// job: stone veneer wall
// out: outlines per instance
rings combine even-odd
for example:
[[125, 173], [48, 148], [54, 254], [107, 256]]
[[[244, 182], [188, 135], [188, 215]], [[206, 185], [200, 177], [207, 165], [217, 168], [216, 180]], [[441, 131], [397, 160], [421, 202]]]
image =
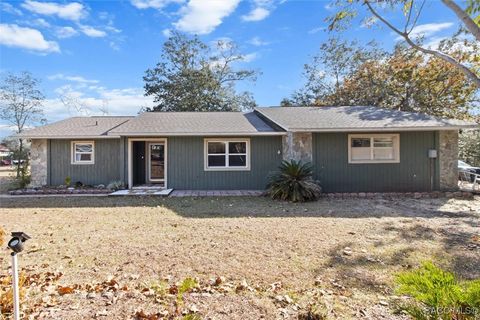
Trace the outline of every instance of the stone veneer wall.
[[47, 139], [32, 139], [31, 142], [30, 160], [31, 172], [31, 180], [30, 187], [39, 187], [43, 186], [47, 184], [47, 167], [48, 163], [47, 148]]
[[440, 190], [454, 190], [458, 189], [458, 130], [443, 130], [439, 132], [439, 153], [438, 155], [439, 159], [440, 181]]
[[308, 133], [300, 132], [302, 133], [294, 132], [289, 132], [284, 136], [282, 138], [283, 160], [299, 160], [303, 162], [312, 162], [313, 159], [312, 154], [312, 133]]

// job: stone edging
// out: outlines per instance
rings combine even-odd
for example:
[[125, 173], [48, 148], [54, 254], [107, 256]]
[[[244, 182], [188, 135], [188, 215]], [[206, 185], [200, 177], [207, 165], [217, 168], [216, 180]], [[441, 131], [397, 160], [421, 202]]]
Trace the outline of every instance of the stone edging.
[[[408, 198], [419, 199], [424, 198], [428, 199], [441, 198], [473, 199], [474, 193], [465, 191], [447, 192], [435, 191], [433, 192], [410, 192], [402, 193], [398, 192], [382, 193], [367, 193], [363, 192], [355, 193], [323, 193], [320, 198], [337, 199], [393, 199]], [[108, 189], [37, 189], [24, 189], [11, 191], [7, 194], [13, 196], [21, 195], [25, 196], [48, 195], [102, 195], [106, 195], [112, 193], [112, 191]], [[199, 191], [195, 193], [189, 191], [193, 193], [184, 196], [217, 196], [216, 193], [208, 191]], [[262, 195], [260, 192], [259, 194], [255, 194], [255, 196]]]
[[416, 199], [427, 198], [433, 199], [434, 198], [445, 198], [468, 199], [472, 199], [474, 195], [472, 192], [460, 191], [450, 192], [436, 191], [431, 192], [409, 192], [403, 193], [399, 192], [381, 193], [367, 193], [363, 192], [355, 193], [323, 193], [321, 197], [325, 198], [336, 199], [348, 199], [355, 198], [362, 199], [360, 198], [371, 199], [379, 198], [384, 199], [412, 198]]
[[76, 194], [74, 195], [81, 194], [110, 194], [112, 191], [108, 189], [36, 189], [22, 189], [18, 190], [9, 191], [9, 195], [15, 196], [16, 195], [29, 195], [33, 196], [40, 195], [65, 195]]

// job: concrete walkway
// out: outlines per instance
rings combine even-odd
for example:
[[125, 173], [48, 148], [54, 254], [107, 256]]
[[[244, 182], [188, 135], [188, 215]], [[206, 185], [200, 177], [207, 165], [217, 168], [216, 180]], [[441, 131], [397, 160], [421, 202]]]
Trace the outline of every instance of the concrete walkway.
[[207, 190], [209, 191], [203, 190], [174, 190], [170, 193], [170, 197], [201, 197], [216, 196], [214, 197], [223, 196], [261, 196], [264, 191], [260, 190]]
[[138, 188], [136, 189], [131, 189], [121, 190], [111, 193], [110, 196], [168, 196], [172, 191], [172, 189], [168, 189], [150, 188], [151, 189], [146, 188], [142, 189]]
[[168, 189], [154, 190], [130, 189], [128, 190], [120, 190], [112, 193], [96, 194], [38, 194], [13, 195], [5, 194], [0, 194], [0, 198], [20, 198], [63, 197], [96, 197], [119, 196], [158, 196], [181, 197], [221, 197], [244, 196], [261, 196], [265, 192], [261, 190], [188, 190], [176, 190]]

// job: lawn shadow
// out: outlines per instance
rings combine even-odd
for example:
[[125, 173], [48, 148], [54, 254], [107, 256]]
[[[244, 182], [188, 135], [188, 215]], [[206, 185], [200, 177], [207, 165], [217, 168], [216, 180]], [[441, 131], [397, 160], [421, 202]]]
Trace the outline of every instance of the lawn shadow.
[[[466, 210], [458, 212], [443, 211], [437, 210], [446, 203], [448, 199], [404, 199], [398, 200], [376, 199], [329, 199], [323, 198], [314, 202], [298, 203], [275, 201], [265, 197], [188, 197], [178, 198], [146, 196], [142, 197], [71, 197], [60, 196], [54, 197], [0, 198], [0, 208], [82, 208], [125, 207], [164, 207], [185, 218], [239, 218], [243, 217], [256, 218], [283, 217], [317, 217], [354, 218], [379, 218], [390, 217], [423, 218], [431, 219], [441, 217], [469, 218], [473, 215]], [[421, 203], [430, 205], [428, 209], [422, 208]]]

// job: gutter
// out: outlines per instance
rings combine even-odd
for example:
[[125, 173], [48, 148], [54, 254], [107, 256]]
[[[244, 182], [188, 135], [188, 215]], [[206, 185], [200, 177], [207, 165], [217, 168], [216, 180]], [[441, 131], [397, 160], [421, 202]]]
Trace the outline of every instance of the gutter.
[[73, 136], [18, 136], [18, 135], [14, 137], [16, 137], [24, 139], [119, 139], [120, 137], [119, 135], [113, 136], [105, 136], [107, 135], [101, 136], [81, 136], [77, 135]]
[[192, 133], [184, 132], [185, 133], [153, 132], [144, 133], [138, 132], [116, 132], [114, 133], [121, 136], [136, 137], [152, 137], [175, 136], [206, 136], [210, 137], [221, 136], [277, 136], [286, 135], [286, 132], [226, 132], [207, 132], [209, 133], [199, 132]]
[[480, 126], [476, 125], [464, 125], [460, 126], [442, 126], [420, 127], [378, 127], [346, 128], [327, 128], [323, 129], [301, 128], [290, 128], [289, 132], [362, 132], [395, 131], [444, 131], [449, 130], [472, 129], [478, 129]]

